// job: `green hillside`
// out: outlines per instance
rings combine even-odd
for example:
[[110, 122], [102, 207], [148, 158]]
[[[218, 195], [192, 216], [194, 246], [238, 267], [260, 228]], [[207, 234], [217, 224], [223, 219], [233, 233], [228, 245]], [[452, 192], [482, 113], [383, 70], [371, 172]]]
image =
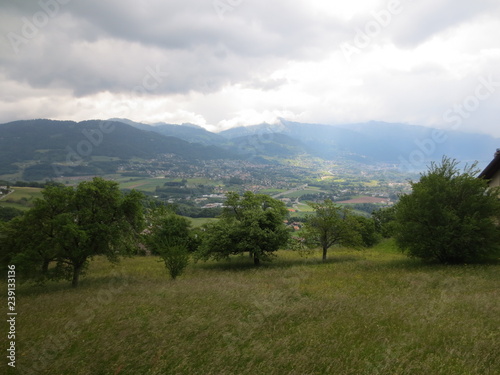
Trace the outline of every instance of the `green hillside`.
[[214, 146], [205, 146], [198, 144], [192, 144], [179, 138], [164, 136], [157, 133], [138, 129], [124, 123], [94, 120], [81, 122], [44, 120], [30, 120], [0, 124], [0, 175], [7, 175], [22, 172], [23, 180], [38, 180], [60, 176], [100, 175], [114, 173], [123, 162], [133, 158], [152, 159], [159, 155], [173, 155], [186, 161], [234, 158], [232, 153]]

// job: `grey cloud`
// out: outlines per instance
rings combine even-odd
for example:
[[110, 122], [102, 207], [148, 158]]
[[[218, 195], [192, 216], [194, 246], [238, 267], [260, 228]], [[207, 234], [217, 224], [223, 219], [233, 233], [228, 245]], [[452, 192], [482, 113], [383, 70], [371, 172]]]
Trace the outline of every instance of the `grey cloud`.
[[[24, 16], [29, 20], [41, 9], [37, 1], [0, 1], [0, 78], [19, 84], [36, 99], [37, 93], [43, 91], [43, 97], [59, 96], [63, 99], [72, 96], [83, 97], [102, 92], [160, 96], [193, 92], [214, 93], [226, 86], [238, 83], [243, 87], [259, 90], [274, 90], [288, 83], [288, 79], [270, 79], [272, 73], [298, 61], [319, 62], [337, 52], [341, 43], [352, 42], [357, 27], [361, 28], [374, 17], [370, 11], [379, 11], [387, 7], [387, 1], [380, 1], [377, 9], [365, 9], [349, 21], [315, 12], [306, 1], [264, 0], [244, 0], [221, 18], [213, 8], [213, 0], [150, 0], [143, 2], [128, 0], [73, 0], [60, 8], [56, 15], [15, 55], [6, 37], [8, 32], [20, 33]], [[422, 116], [433, 111], [432, 106], [454, 90], [454, 79], [447, 82], [447, 68], [435, 63], [418, 66], [408, 73], [376, 71], [363, 78], [365, 85], [353, 95], [354, 105], [344, 110], [356, 116], [360, 113], [357, 98], [363, 96], [378, 109], [375, 114], [388, 113], [401, 118], [417, 113]], [[482, 16], [498, 14], [500, 3], [496, 0], [401, 0], [403, 12], [393, 17], [391, 22], [366, 50], [388, 42], [410, 50], [437, 35]], [[329, 79], [303, 82], [301, 86], [306, 94], [321, 95], [335, 89]], [[207, 104], [190, 103], [192, 112], [206, 116], [211, 110]], [[324, 111], [326, 119], [337, 104], [332, 101], [326, 108], [319, 98], [317, 111]], [[340, 82], [345, 73], [340, 63], [325, 74], [338, 76]], [[492, 66], [477, 67], [477, 71], [498, 71], [490, 56], [486, 62]], [[3, 102], [13, 102], [25, 94], [17, 92], [1, 98]], [[363, 64], [371, 56], [369, 51], [362, 50], [359, 59]], [[26, 113], [34, 116], [51, 112], [39, 108]], [[221, 110], [212, 118], [214, 123], [227, 115]], [[157, 81], [151, 78], [151, 71], [159, 70]], [[52, 113], [58, 113], [57, 102]], [[488, 40], [494, 40], [495, 36], [487, 35]], [[331, 3], [333, 12], [337, 0]], [[290, 81], [302, 79], [290, 76]], [[425, 101], [419, 108], [418, 101]]]
[[[278, 67], [289, 59], [306, 60], [318, 58], [336, 45], [335, 38], [342, 28], [331, 20], [314, 18], [307, 11], [307, 6], [289, 4], [284, 1], [270, 2], [263, 1], [243, 2], [221, 20], [214, 9], [211, 1], [188, 0], [139, 2], [111, 0], [107, 1], [73, 1], [60, 8], [59, 14], [24, 47], [19, 56], [2, 56], [8, 78], [27, 82], [34, 87], [52, 86], [72, 89], [76, 96], [80, 96], [102, 91], [123, 92], [131, 91], [140, 84], [148, 67], [158, 65], [170, 75], [146, 94], [185, 93], [190, 91], [213, 92], [228, 84], [249, 81]], [[40, 9], [33, 5], [15, 9], [10, 5], [2, 9], [18, 20], [21, 14], [28, 18]]]

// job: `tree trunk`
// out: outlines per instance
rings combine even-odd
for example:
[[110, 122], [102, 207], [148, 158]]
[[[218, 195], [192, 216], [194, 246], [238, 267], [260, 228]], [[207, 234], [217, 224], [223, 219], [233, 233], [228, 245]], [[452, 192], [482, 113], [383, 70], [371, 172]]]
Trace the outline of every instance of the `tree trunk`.
[[256, 255], [258, 254], [254, 254], [254, 264], [255, 266], [259, 266], [260, 264], [260, 260], [258, 256]]
[[80, 265], [76, 266], [76, 264], [73, 269], [72, 286], [74, 288], [76, 288], [78, 286], [80, 274], [83, 267]]
[[42, 274], [45, 275], [48, 273], [49, 263], [50, 265], [50, 260], [44, 259], [42, 266]]
[[325, 247], [323, 247], [323, 251], [322, 260], [324, 263], [327, 259], [327, 248]]

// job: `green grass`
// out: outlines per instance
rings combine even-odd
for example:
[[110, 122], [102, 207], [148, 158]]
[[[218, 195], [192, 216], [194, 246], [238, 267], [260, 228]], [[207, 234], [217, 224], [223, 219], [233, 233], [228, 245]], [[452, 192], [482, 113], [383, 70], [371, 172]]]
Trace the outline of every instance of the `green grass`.
[[[141, 191], [154, 192], [157, 186], [163, 187], [166, 182], [179, 182], [183, 179], [150, 178], [124, 177], [119, 177], [117, 181], [122, 189], [135, 189]], [[218, 183], [211, 180], [203, 178], [195, 178], [191, 179], [187, 179], [187, 185], [197, 185], [201, 184], [208, 185], [215, 185]]]
[[370, 182], [364, 182], [363, 184], [366, 186], [370, 187], [374, 187], [379, 186], [379, 181], [375, 180], [370, 180]]
[[321, 193], [321, 192], [325, 193], [326, 191], [321, 190], [318, 188], [311, 187], [306, 189], [294, 191], [286, 194], [283, 194], [283, 197], [294, 198], [299, 198], [304, 195]]
[[[125, 259], [116, 267], [97, 257], [78, 290], [72, 290], [67, 282], [50, 283], [44, 288], [19, 284], [17, 290], [17, 373], [26, 374], [298, 374], [367, 374], [422, 374], [471, 375], [498, 374], [500, 359], [498, 352], [500, 341], [500, 264], [456, 266], [425, 265], [399, 254], [392, 243], [387, 241], [370, 250], [333, 249], [329, 252], [330, 260], [326, 263], [319, 262], [320, 254], [305, 259], [293, 252], [281, 251], [274, 262], [254, 269], [247, 257], [235, 257], [231, 262], [190, 264], [185, 274], [171, 282], [163, 264], [153, 257]], [[1, 286], [5, 296], [5, 281]]]
[[155, 191], [157, 186], [163, 186], [167, 179], [161, 179], [147, 178], [141, 179], [128, 177], [126, 178], [121, 178], [116, 181], [119, 182], [121, 189], [136, 189], [134, 190], [153, 192]]
[[272, 196], [278, 194], [282, 193], [286, 191], [285, 189], [271, 188], [267, 188], [269, 189], [263, 189], [259, 191], [259, 194], [267, 194]]
[[305, 212], [310, 213], [314, 212], [314, 208], [309, 205], [306, 203], [301, 202], [301, 203], [294, 205], [294, 210], [295, 208], [297, 209], [301, 212]]
[[101, 156], [93, 156], [91, 157], [92, 161], [104, 162], [113, 161], [119, 161], [120, 159], [119, 157]]
[[211, 222], [217, 221], [219, 219], [215, 218], [195, 218], [187, 217], [191, 222], [193, 227], [200, 227], [205, 224]]

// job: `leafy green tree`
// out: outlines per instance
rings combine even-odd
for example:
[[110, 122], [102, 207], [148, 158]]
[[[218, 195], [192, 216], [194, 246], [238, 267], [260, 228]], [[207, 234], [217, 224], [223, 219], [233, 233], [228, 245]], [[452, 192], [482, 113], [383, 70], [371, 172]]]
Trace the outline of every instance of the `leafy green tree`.
[[395, 206], [383, 208], [372, 213], [372, 217], [375, 223], [375, 227], [377, 232], [381, 234], [385, 238], [389, 238], [394, 235], [395, 219]]
[[357, 247], [362, 245], [362, 237], [360, 233], [360, 225], [352, 211], [347, 207], [343, 207], [334, 203], [330, 200], [326, 200], [321, 203], [308, 203], [315, 211], [313, 215], [308, 215], [304, 227], [304, 235], [308, 243], [314, 246], [321, 246], [323, 252], [322, 257], [324, 262], [327, 258], [327, 252], [329, 248], [335, 245]]
[[13, 207], [1, 207], [0, 205], [0, 221], [9, 221], [18, 216], [22, 215], [23, 213], [24, 212], [20, 210]]
[[[68, 187], [50, 186], [42, 191], [43, 198], [35, 200], [34, 207], [25, 214], [3, 225], [1, 240], [9, 253], [6, 258], [9, 262], [18, 264], [28, 278], [38, 276], [71, 279], [73, 288], [77, 286], [81, 275], [91, 258], [98, 255], [104, 255], [111, 261], [117, 261], [120, 255], [131, 254], [138, 240], [138, 234], [143, 226], [142, 195], [134, 190], [125, 196], [121, 193], [116, 182], [106, 181], [101, 178], [94, 178], [93, 180], [80, 183], [76, 189]], [[49, 264], [56, 262], [56, 267], [49, 271]]]
[[23, 216], [16, 217], [2, 227], [2, 243], [6, 250], [6, 255], [2, 264], [8, 260], [16, 265], [22, 277], [42, 282], [48, 278], [57, 278], [54, 268], [49, 271], [49, 265], [57, 260], [58, 250], [58, 216], [65, 213], [69, 202], [74, 193], [73, 188], [55, 187], [48, 187], [42, 193], [43, 199], [35, 199], [33, 208], [25, 212]]
[[440, 165], [432, 163], [428, 171], [421, 175], [419, 182], [412, 182], [412, 193], [401, 197], [396, 207], [396, 241], [400, 248], [411, 256], [430, 261], [438, 261], [442, 263], [459, 263], [476, 261], [500, 254], [500, 231], [498, 226], [500, 213], [499, 189], [489, 189], [486, 181], [475, 177], [478, 173], [476, 165], [466, 166], [462, 173], [457, 167], [459, 163], [444, 156]]
[[368, 218], [361, 216], [356, 216], [354, 217], [358, 224], [359, 232], [361, 236], [363, 246], [367, 247], [371, 247], [377, 244], [381, 240], [381, 236], [376, 230], [375, 223], [372, 218]]
[[192, 234], [191, 227], [191, 222], [186, 218], [175, 214], [172, 209], [164, 206], [159, 206], [151, 209], [148, 216], [149, 220], [149, 228], [143, 237], [148, 247], [154, 254], [158, 254], [163, 260], [172, 280], [183, 273], [189, 262], [189, 255], [188, 250], [194, 251], [196, 248], [196, 240]]
[[228, 193], [223, 212], [220, 218], [217, 222], [206, 224], [205, 233], [200, 248], [199, 256], [204, 259], [210, 258], [221, 259], [227, 258], [233, 254], [240, 254], [246, 252], [253, 258], [255, 265], [259, 265], [261, 260], [266, 261], [270, 260], [273, 253], [288, 243], [290, 233], [284, 224], [288, 211], [284, 203], [267, 195], [254, 193], [247, 191], [241, 196], [235, 192]]

